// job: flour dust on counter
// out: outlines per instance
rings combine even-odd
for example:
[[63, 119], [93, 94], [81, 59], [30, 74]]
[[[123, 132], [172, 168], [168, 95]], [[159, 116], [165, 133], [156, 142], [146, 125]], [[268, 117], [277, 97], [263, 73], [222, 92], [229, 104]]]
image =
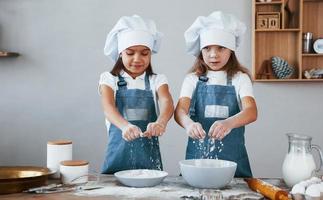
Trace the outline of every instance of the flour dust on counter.
[[180, 199], [192, 199], [215, 200], [238, 199], [252, 199], [256, 200], [264, 198], [263, 196], [257, 193], [250, 190], [245, 182], [241, 179], [234, 179], [229, 185], [224, 188], [220, 189], [200, 189], [188, 186], [185, 182], [182, 177], [168, 177], [160, 184], [154, 187], [137, 188], [131, 187], [127, 187], [120, 184], [116, 181], [114, 177], [103, 177], [107, 179], [101, 181], [100, 185], [105, 187], [99, 189], [86, 191], [79, 191], [73, 194], [79, 196], [95, 197], [100, 196], [109, 196], [120, 199], [161, 199], [165, 200]]

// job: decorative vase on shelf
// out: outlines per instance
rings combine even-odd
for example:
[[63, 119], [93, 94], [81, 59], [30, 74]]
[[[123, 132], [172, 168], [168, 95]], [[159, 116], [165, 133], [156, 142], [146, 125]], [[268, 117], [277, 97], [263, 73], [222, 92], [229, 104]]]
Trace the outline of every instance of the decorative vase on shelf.
[[292, 66], [288, 64], [288, 62], [281, 58], [277, 56], [273, 56], [271, 60], [272, 64], [272, 68], [276, 77], [280, 79], [284, 79], [291, 78], [292, 76], [295, 72], [295, 68]]

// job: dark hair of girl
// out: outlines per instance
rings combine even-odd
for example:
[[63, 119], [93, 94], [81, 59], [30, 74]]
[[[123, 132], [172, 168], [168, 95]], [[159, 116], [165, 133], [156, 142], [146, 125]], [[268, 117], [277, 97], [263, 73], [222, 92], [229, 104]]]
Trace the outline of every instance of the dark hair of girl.
[[[231, 77], [233, 77], [236, 73], [240, 71], [247, 74], [252, 81], [251, 76], [249, 70], [241, 65], [238, 60], [236, 56], [234, 51], [231, 51], [231, 55], [228, 61], [224, 67], [222, 69], [226, 71], [228, 76]], [[197, 76], [206, 75], [208, 70], [208, 66], [207, 65], [204, 61], [203, 59], [202, 52], [200, 52], [200, 53], [196, 59], [194, 64], [192, 68], [191, 68], [189, 72], [194, 72]]]
[[[122, 61], [122, 59], [123, 58], [119, 57], [115, 64], [113, 68], [110, 72], [112, 75], [117, 76], [119, 75], [117, 74], [119, 74], [121, 70], [127, 71]], [[148, 68], [146, 70], [147, 75], [153, 75], [154, 73], [152, 69], [151, 63], [149, 63]]]

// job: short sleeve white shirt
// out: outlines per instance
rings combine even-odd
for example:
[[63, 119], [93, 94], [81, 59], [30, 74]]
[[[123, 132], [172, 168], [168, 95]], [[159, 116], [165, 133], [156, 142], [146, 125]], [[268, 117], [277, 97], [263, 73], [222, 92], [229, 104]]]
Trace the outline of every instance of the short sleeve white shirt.
[[[159, 109], [158, 105], [157, 92], [160, 86], [165, 85], [163, 84], [168, 84], [168, 81], [165, 75], [161, 74], [154, 74], [150, 76], [149, 77], [150, 87], [152, 91], [156, 108], [157, 115], [159, 115]], [[134, 79], [126, 72], [122, 70], [120, 74], [124, 79], [127, 83], [127, 88], [130, 89], [140, 89], [144, 90], [145, 88], [145, 78], [146, 72], [139, 76]], [[119, 80], [118, 76], [115, 76], [111, 74], [112, 73], [106, 71], [101, 74], [100, 77], [98, 91], [101, 96], [100, 86], [103, 85], [109, 86], [114, 92], [115, 95], [118, 88], [117, 84]], [[106, 122], [108, 128], [110, 124], [110, 123], [107, 119]]]
[[[240, 108], [241, 108], [241, 104], [240, 103], [242, 98], [248, 96], [255, 98], [254, 97], [253, 92], [252, 83], [249, 77], [246, 73], [241, 72], [237, 72], [232, 78], [232, 84], [235, 88], [236, 93]], [[191, 73], [187, 75], [186, 76], [183, 82], [180, 94], [180, 98], [185, 97], [192, 98], [193, 93], [196, 87], [197, 81], [198, 83], [198, 77], [195, 73]], [[208, 71], [207, 76], [209, 79], [207, 83], [207, 85], [227, 85], [227, 73], [224, 71]]]

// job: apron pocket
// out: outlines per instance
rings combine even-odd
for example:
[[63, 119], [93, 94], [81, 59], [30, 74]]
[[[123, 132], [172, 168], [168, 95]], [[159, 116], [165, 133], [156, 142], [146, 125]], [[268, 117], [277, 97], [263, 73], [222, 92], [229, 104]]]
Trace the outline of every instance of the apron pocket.
[[148, 110], [146, 109], [126, 109], [125, 111], [125, 115], [124, 115], [128, 122], [129, 121], [140, 121], [138, 120], [147, 121], [148, 119]]
[[228, 106], [216, 105], [206, 105], [205, 108], [204, 117], [207, 118], [228, 118], [229, 116], [229, 108]]

